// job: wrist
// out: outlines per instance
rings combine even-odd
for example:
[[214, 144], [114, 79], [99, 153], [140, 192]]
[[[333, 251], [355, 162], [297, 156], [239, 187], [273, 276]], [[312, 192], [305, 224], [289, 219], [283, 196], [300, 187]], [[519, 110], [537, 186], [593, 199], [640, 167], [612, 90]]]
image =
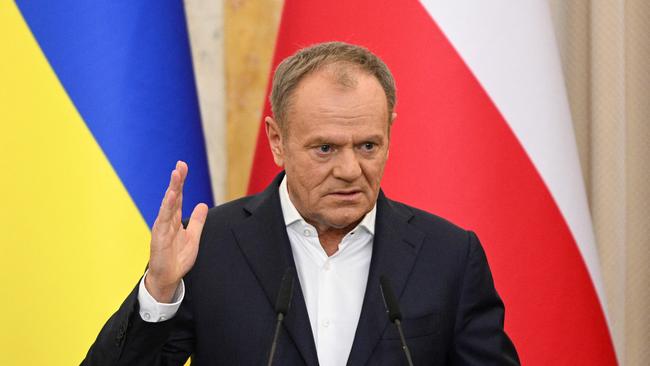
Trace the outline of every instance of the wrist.
[[174, 295], [180, 283], [180, 280], [175, 282], [164, 284], [155, 277], [151, 273], [147, 273], [144, 283], [146, 289], [149, 293], [157, 302], [162, 303], [171, 303]]

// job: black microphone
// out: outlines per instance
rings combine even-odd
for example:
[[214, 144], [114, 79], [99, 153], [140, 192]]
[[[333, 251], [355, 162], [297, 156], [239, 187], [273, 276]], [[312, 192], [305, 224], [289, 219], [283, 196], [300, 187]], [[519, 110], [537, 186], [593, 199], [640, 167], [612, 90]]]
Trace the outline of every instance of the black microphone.
[[287, 268], [283, 276], [280, 288], [276, 299], [275, 310], [277, 317], [275, 331], [269, 354], [267, 366], [271, 366], [272, 365], [282, 322], [289, 309], [292, 297], [294, 281], [294, 276], [292, 268]]
[[409, 366], [413, 366], [413, 364], [409, 348], [406, 343], [401, 324], [402, 315], [400, 310], [398, 301], [393, 291], [389, 279], [383, 275], [380, 278], [380, 286], [385, 305], [387, 309], [389, 320], [396, 325], [399, 334], [402, 347]]

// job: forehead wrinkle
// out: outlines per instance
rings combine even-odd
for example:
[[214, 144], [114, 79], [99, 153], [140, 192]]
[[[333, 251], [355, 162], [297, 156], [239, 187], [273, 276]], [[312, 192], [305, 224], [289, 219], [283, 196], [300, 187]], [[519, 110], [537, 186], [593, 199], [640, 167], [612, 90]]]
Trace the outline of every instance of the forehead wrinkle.
[[[332, 97], [333, 102], [322, 101], [324, 104], [311, 104], [314, 108], [308, 112], [309, 118], [334, 118], [346, 121], [352, 121], [357, 119], [370, 118], [374, 118], [375, 116], [373, 112], [369, 111], [367, 107], [371, 106], [373, 111], [381, 110], [384, 115], [386, 112], [386, 107], [382, 100], [372, 101], [359, 101], [352, 105], [348, 104], [350, 100], [347, 95], [343, 94]], [[345, 99], [346, 105], [341, 105], [335, 102], [341, 99]]]
[[309, 113], [309, 117], [313, 117], [314, 120], [321, 119], [334, 119], [346, 122], [352, 123], [358, 120], [361, 120], [365, 118], [371, 118], [375, 117], [371, 114], [366, 112], [357, 112], [352, 109], [357, 109], [356, 107], [352, 108], [346, 107], [339, 110], [334, 110], [330, 108], [323, 107], [319, 107], [315, 112]]
[[[292, 92], [288, 100], [289, 104], [283, 126], [285, 138], [292, 134], [289, 125], [299, 121], [308, 129], [319, 128], [320, 122], [335, 121], [342, 122], [346, 125], [352, 125], [358, 123], [363, 123], [365, 119], [372, 119], [377, 118], [373, 111], [381, 111], [382, 119], [388, 120], [386, 98], [379, 82], [372, 76], [357, 71], [355, 77], [356, 87], [347, 87], [337, 83], [332, 76], [333, 68], [326, 69], [321, 69], [304, 77]], [[362, 100], [357, 100], [354, 93], [361, 87], [361, 78], [363, 78], [363, 86], [367, 83], [366, 77], [371, 78], [377, 84], [377, 88], [373, 88]], [[326, 83], [329, 87], [339, 91], [339, 93], [328, 94], [324, 99], [322, 93], [315, 97], [312, 92], [306, 92], [319, 83]], [[370, 97], [369, 93], [377, 98]]]

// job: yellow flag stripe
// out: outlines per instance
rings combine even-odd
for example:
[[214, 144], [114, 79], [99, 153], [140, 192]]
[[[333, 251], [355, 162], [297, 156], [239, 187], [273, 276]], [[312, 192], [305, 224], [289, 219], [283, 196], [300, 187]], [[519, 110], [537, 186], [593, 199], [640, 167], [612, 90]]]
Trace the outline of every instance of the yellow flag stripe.
[[0, 365], [70, 365], [79, 363], [104, 323], [136, 283], [146, 263], [150, 233], [148, 227], [52, 70], [13, 1], [0, 0], [0, 120], [2, 124], [0, 135], [0, 190], [2, 197], [0, 207], [0, 270], [4, 298], [0, 303]]

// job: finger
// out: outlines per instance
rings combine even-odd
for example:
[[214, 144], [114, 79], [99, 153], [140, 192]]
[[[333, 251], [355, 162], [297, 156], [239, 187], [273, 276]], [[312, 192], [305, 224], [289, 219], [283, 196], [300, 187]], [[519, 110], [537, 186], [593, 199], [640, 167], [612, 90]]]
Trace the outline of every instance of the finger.
[[204, 225], [206, 220], [208, 209], [207, 205], [203, 203], [199, 203], [194, 209], [189, 220], [186, 231], [189, 236], [191, 242], [198, 242]]
[[175, 168], [172, 172], [172, 178], [169, 185], [168, 189], [174, 191], [178, 194], [182, 189], [182, 188], [186, 173], [186, 171], [184, 175], [183, 173], [180, 166], [180, 162], [179, 160], [176, 164]]
[[180, 185], [178, 186], [178, 190], [182, 192], [184, 185], [188, 172], [188, 168], [187, 164], [183, 161], [179, 160], [176, 164], [175, 169], [179, 174], [180, 180]]
[[173, 214], [171, 219], [175, 226], [181, 222], [182, 218], [182, 191], [175, 200], [173, 208], [172, 207]]
[[170, 181], [168, 188], [162, 201], [157, 220], [162, 223], [167, 223], [172, 220], [175, 210], [176, 203], [179, 195], [176, 188], [180, 185], [180, 176], [179, 171], [173, 170], [171, 174]]
[[178, 191], [178, 197], [175, 203], [174, 210], [178, 210], [178, 211], [182, 210], [183, 194], [183, 189], [184, 185], [188, 172], [188, 167], [185, 162], [178, 160], [176, 166], [175, 170], [179, 172], [180, 178], [180, 185]]
[[181, 184], [183, 184], [185, 180], [188, 173], [188, 167], [187, 163], [181, 160], [179, 160], [176, 165], [176, 170], [178, 170], [181, 176]]
[[171, 225], [171, 229], [175, 232], [179, 230], [183, 227], [182, 224], [182, 214], [181, 210], [176, 210], [174, 213], [172, 220], [170, 224]]

